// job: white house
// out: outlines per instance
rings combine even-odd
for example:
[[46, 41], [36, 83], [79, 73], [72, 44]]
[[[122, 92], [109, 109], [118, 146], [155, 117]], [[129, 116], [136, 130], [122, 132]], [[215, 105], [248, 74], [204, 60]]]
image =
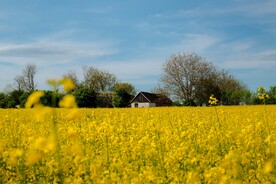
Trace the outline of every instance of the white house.
[[166, 96], [162, 94], [157, 94], [145, 92], [140, 92], [129, 102], [131, 103], [131, 107], [150, 107], [167, 106], [172, 106], [172, 101]]

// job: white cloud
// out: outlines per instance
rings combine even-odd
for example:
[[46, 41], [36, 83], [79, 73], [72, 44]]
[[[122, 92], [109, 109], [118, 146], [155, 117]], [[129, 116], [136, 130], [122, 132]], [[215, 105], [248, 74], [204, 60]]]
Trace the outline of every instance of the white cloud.
[[221, 65], [224, 66], [224, 67], [234, 69], [251, 69], [255, 68], [258, 69], [271, 68], [275, 68], [276, 66], [276, 60], [275, 62], [276, 54], [276, 50], [266, 50], [268, 51], [264, 51], [253, 53], [248, 53], [241, 54], [235, 57], [230, 58]]
[[148, 59], [135, 60], [125, 61], [120, 61], [104, 62], [96, 64], [94, 64], [94, 66], [113, 72], [120, 78], [125, 79], [129, 79], [138, 78], [142, 77], [146, 75], [158, 75], [160, 72], [161, 66], [163, 61], [161, 61], [155, 58], [156, 59], [150, 59], [146, 58]]
[[274, 0], [264, 0], [262, 1], [257, 1], [257, 3], [251, 3], [246, 6], [244, 6], [240, 9], [243, 11], [249, 14], [250, 15], [259, 16], [261, 15], [276, 14], [276, 1]]
[[62, 75], [70, 70], [75, 69], [80, 70], [82, 65], [81, 62], [85, 60], [89, 60], [94, 61], [101, 57], [112, 55], [117, 53], [113, 41], [100, 40], [90, 41], [76, 41], [68, 39], [75, 32], [71, 30], [47, 35], [43, 37], [35, 38], [28, 42], [22, 43], [13, 43], [9, 42], [5, 43], [4, 42], [0, 43], [0, 71], [2, 75], [0, 82], [0, 89], [4, 87], [7, 83], [12, 83], [15, 76], [21, 73], [26, 64], [31, 63], [36, 64], [38, 70], [37, 75], [37, 80], [40, 85], [45, 86], [45, 82], [49, 77], [52, 78], [61, 77]]
[[[75, 70], [82, 81], [82, 66], [85, 64], [114, 73], [120, 80], [132, 83], [136, 85], [147, 84], [153, 84], [155, 79], [144, 79], [150, 76], [156, 76], [160, 74], [161, 66], [164, 60], [154, 56], [142, 56], [138, 59], [132, 58], [132, 59], [116, 61], [112, 60], [102, 61], [101, 57], [117, 54], [117, 50], [113, 48], [115, 46], [110, 42], [89, 42], [91, 43], [72, 41], [68, 41], [65, 39], [61, 39], [57, 36], [51, 36], [35, 40], [34, 41], [22, 44], [12, 43], [4, 43], [0, 44], [0, 59], [1, 73], [5, 74], [6, 78], [0, 82], [0, 88], [2, 88], [8, 83], [12, 83], [15, 76], [21, 73], [26, 64], [33, 63], [37, 65], [37, 73], [35, 79], [39, 89], [47, 89], [48, 87], [46, 80], [50, 78], [61, 78], [63, 74], [64, 74], [70, 70]], [[87, 63], [88, 59], [92, 62]], [[2, 67], [4, 65], [4, 61], [6, 67]]]
[[157, 58], [148, 58], [144, 59], [136, 60], [113, 62], [103, 63], [99, 65], [97, 65], [97, 67], [105, 69], [115, 74], [118, 78], [120, 80], [124, 82], [129, 82], [133, 84], [139, 90], [149, 90], [156, 86], [159, 79], [159, 77], [162, 71], [162, 64], [163, 64], [165, 60]]
[[[139, 60], [117, 61], [106, 61], [102, 62], [96, 61], [87, 66], [92, 66], [102, 70], [105, 70], [116, 75], [119, 80], [123, 82], [130, 82], [135, 86], [139, 88], [139, 90], [149, 90], [148, 87], [150, 86], [154, 86], [158, 83], [158, 78], [161, 72], [161, 68], [163, 61], [156, 59], [143, 59]], [[79, 80], [83, 80], [83, 74], [82, 65], [77, 66], [72, 63], [68, 63], [65, 65], [55, 65], [44, 67], [38, 67], [37, 70], [36, 80], [38, 84], [38, 88], [43, 89], [49, 89], [48, 85], [46, 84], [46, 80], [54, 78], [57, 79], [61, 78], [64, 74], [71, 70], [76, 71]]]
[[4, 61], [6, 62], [18, 64], [20, 63], [24, 64], [32, 62], [43, 65], [49, 65], [56, 62], [63, 63], [67, 63], [78, 59], [87, 58], [95, 58], [112, 54], [117, 52], [116, 49], [113, 49], [110, 43], [98, 42], [99, 41], [85, 43], [85, 42], [72, 41], [60, 40], [41, 40], [22, 44], [14, 43], [0, 43], [0, 61]]
[[[193, 8], [189, 9], [180, 9], [172, 11], [170, 10], [162, 12], [159, 12], [151, 16], [153, 18], [159, 20], [182, 19], [192, 19], [190, 23], [196, 22], [202, 19], [208, 19], [208, 16], [217, 16], [241, 14], [252, 17], [261, 17], [269, 15], [275, 15], [276, 13], [276, 1], [274, 0], [265, 0], [257, 1], [259, 0], [251, 1], [253, 0], [245, 1], [244, 0], [239, 2], [233, 3], [231, 6], [231, 2], [226, 8], [223, 4], [223, 6], [212, 7], [207, 4], [202, 4]], [[270, 17], [264, 20], [269, 22], [272, 21], [276, 22], [275, 21], [275, 17]], [[258, 20], [253, 20], [256, 21], [260, 21]]]
[[187, 33], [189, 34], [184, 34], [183, 39], [176, 43], [170, 44], [166, 46], [162, 46], [155, 49], [156, 51], [157, 52], [165, 54], [168, 56], [169, 56], [172, 54], [176, 54], [180, 52], [187, 51], [195, 52], [198, 53], [202, 53], [206, 52], [212, 47], [219, 43], [221, 40], [222, 39], [217, 36], [216, 36], [205, 34], [199, 34]]
[[241, 40], [237, 40], [229, 42], [222, 42], [219, 46], [218, 44], [218, 48], [225, 52], [231, 53], [236, 55], [243, 52], [248, 51], [255, 46], [255, 41], [254, 41], [250, 39], [239, 39]]
[[209, 48], [219, 42], [221, 40], [218, 37], [214, 36], [207, 35], [203, 34], [187, 34], [185, 39], [182, 41], [183, 47], [188, 48], [186, 49], [198, 52], [202, 51]]

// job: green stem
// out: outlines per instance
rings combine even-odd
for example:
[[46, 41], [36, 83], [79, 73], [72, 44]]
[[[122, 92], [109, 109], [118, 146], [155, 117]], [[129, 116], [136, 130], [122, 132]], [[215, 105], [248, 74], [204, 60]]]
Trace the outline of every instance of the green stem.
[[57, 113], [55, 108], [56, 106], [57, 90], [54, 90], [53, 94], [52, 95], [52, 104], [53, 112], [52, 123], [54, 135], [54, 137], [56, 144], [56, 152], [58, 164], [58, 171], [57, 175], [58, 179], [58, 183], [63, 183], [63, 178], [61, 162], [61, 150], [60, 145], [58, 139], [58, 131], [57, 122], [58, 124], [57, 117]]

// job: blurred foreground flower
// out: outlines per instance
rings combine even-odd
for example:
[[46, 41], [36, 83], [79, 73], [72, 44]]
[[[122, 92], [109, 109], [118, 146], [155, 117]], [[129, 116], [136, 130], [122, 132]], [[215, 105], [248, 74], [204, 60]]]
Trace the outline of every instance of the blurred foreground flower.
[[42, 158], [41, 152], [34, 150], [29, 150], [26, 154], [26, 162], [28, 165], [32, 165], [38, 163]]
[[25, 103], [25, 107], [27, 108], [31, 108], [33, 106], [40, 104], [40, 99], [44, 94], [44, 92], [40, 91], [36, 91], [34, 92], [27, 98], [27, 102]]
[[53, 87], [55, 91], [57, 90], [62, 83], [62, 80], [50, 79], [47, 81], [48, 84]]
[[76, 105], [75, 97], [71, 94], [67, 94], [69, 95], [65, 95], [61, 101], [59, 102], [59, 106], [65, 108], [77, 108], [77, 103]]
[[63, 88], [65, 91], [69, 91], [75, 88], [76, 87], [72, 80], [70, 78], [66, 78], [66, 77], [64, 78], [59, 80], [53, 79], [48, 80], [47, 83], [54, 88], [55, 91], [57, 91], [60, 86], [63, 86]]
[[10, 151], [9, 156], [11, 164], [15, 165], [18, 164], [18, 159], [23, 155], [23, 151], [20, 149], [14, 149]]
[[76, 87], [72, 80], [69, 78], [63, 78], [62, 80], [63, 88], [65, 91], [69, 91], [74, 89]]

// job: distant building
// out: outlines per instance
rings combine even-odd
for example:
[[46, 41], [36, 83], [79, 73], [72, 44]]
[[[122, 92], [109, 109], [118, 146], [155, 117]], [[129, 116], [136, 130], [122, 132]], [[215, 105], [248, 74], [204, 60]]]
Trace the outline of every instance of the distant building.
[[172, 101], [165, 95], [161, 94], [157, 94], [145, 92], [140, 92], [129, 102], [131, 103], [131, 107], [153, 107], [168, 106], [172, 106]]

